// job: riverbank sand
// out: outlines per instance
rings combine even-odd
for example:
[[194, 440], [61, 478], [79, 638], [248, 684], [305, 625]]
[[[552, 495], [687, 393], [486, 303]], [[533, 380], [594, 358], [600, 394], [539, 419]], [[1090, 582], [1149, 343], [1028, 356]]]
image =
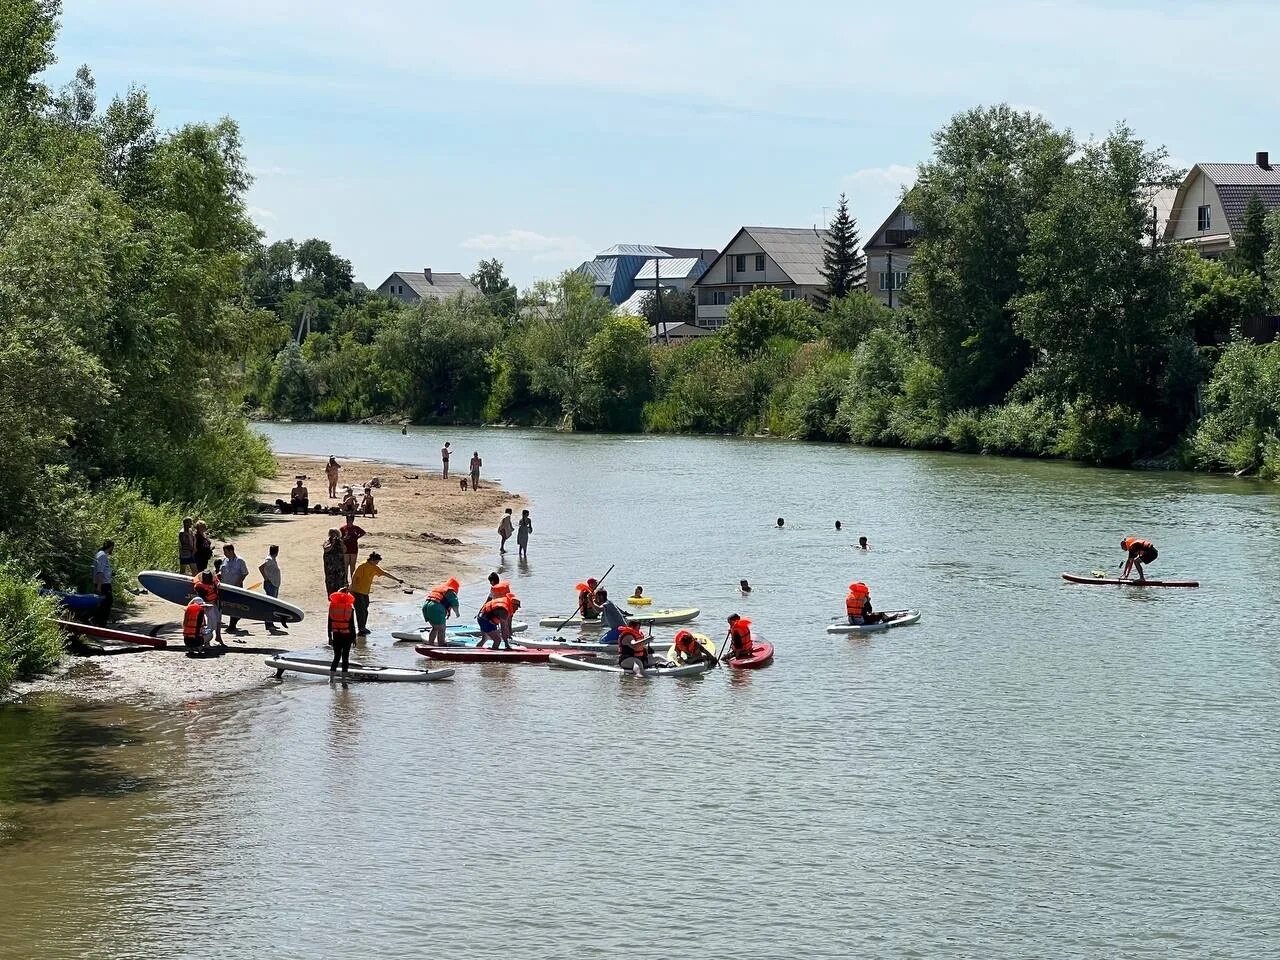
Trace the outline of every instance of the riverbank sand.
[[[238, 635], [224, 631], [228, 652], [220, 657], [188, 658], [181, 640], [181, 607], [147, 594], [138, 597], [132, 609], [111, 626], [166, 638], [167, 650], [74, 660], [72, 668], [56, 679], [40, 682], [27, 689], [54, 689], [95, 698], [143, 697], [163, 701], [183, 700], [238, 691], [263, 684], [272, 675], [262, 660], [271, 652], [325, 648], [327, 606], [321, 548], [328, 530], [343, 524], [338, 516], [262, 514], [230, 540], [215, 540], [215, 557], [225, 542], [233, 542], [250, 569], [247, 586], [262, 580], [257, 570], [272, 543], [278, 545], [282, 579], [281, 598], [303, 609], [305, 620], [284, 630], [245, 620]], [[367, 534], [361, 541], [361, 560], [374, 550], [382, 554], [382, 568], [416, 587], [427, 588], [453, 574], [464, 580], [482, 578], [487, 571], [475, 565], [483, 551], [496, 549], [496, 529], [506, 506], [519, 513], [524, 501], [502, 490], [498, 483], [483, 481], [480, 491], [461, 491], [457, 476], [444, 481], [436, 471], [377, 462], [344, 460], [340, 484], [360, 485], [377, 476], [383, 486], [374, 492], [378, 516], [355, 519]], [[323, 458], [278, 456], [278, 477], [260, 485], [260, 501], [287, 500], [297, 475], [305, 475], [313, 503], [337, 504], [328, 498]], [[421, 588], [409, 595], [393, 579], [376, 578], [371, 595], [370, 644], [383, 647], [391, 643], [390, 631], [406, 626], [403, 612], [391, 620], [385, 614], [389, 604], [417, 606], [426, 596]], [[479, 605], [464, 591], [464, 609]], [[352, 660], [365, 656], [363, 645], [356, 645]]]

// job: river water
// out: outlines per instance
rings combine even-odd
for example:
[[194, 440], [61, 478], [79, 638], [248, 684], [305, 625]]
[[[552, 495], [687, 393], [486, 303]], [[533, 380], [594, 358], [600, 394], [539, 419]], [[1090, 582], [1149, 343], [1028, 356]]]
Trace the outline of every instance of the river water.
[[[777, 648], [777, 663], [763, 671], [654, 682], [525, 666], [462, 665], [452, 683], [340, 687], [298, 678], [233, 697], [165, 709], [75, 704], [46, 696], [0, 710], [0, 958], [694, 957], [1274, 957], [1280, 944], [1280, 655], [1277, 651], [1280, 500], [1272, 487], [1218, 477], [1097, 470], [1063, 464], [732, 439], [564, 436], [548, 433], [281, 425], [264, 428], [279, 450], [437, 465], [442, 440], [454, 441], [456, 469], [478, 448], [490, 474], [529, 496], [535, 525], [528, 566], [505, 566], [531, 615], [565, 613], [575, 582], [617, 564], [607, 585], [624, 594], [639, 582], [660, 602], [701, 606], [701, 628], [719, 639], [725, 614], [741, 610]], [[1114, 566], [1125, 534], [1150, 536], [1162, 551], [1151, 575], [1199, 577], [1199, 591], [1069, 587], [1057, 575]], [[824, 635], [851, 578], [867, 580], [880, 607], [920, 606], [921, 624], [858, 640]], [[382, 662], [414, 664], [413, 653], [380, 642], [367, 651]], [[464, 610], [478, 603], [479, 586], [464, 585]], [[745, 576], [757, 589], [744, 601], [734, 587]], [[861, 532], [874, 549], [852, 549]]]

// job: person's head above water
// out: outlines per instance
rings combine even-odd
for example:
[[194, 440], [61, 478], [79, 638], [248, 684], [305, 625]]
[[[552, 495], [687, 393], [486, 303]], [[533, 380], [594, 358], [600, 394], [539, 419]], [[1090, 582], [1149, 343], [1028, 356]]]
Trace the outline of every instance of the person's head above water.
[[776, 523], [776, 527], [780, 528], [784, 527], [785, 522], [783, 517], [778, 517]]
[[743, 592], [750, 592], [752, 589], [747, 579], [741, 579], [740, 582], [740, 590]]
[[842, 528], [842, 522], [839, 520], [835, 520], [835, 529], [839, 532]]
[[634, 597], [639, 597], [643, 596], [643, 587], [637, 584], [632, 595]]
[[869, 546], [868, 541], [866, 536], [860, 536], [858, 540], [858, 544], [861, 549], [867, 549]]

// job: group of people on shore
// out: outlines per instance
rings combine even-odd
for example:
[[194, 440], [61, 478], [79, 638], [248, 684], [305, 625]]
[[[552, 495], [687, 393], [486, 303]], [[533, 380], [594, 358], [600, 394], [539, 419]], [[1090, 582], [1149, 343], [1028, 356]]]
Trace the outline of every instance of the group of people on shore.
[[500, 539], [499, 551], [501, 555], [506, 553], [506, 544], [514, 533], [516, 537], [519, 558], [527, 561], [527, 554], [529, 538], [534, 529], [529, 509], [523, 509], [521, 515], [518, 526], [513, 523], [513, 508], [506, 508], [502, 519], [497, 529]]
[[[474, 491], [479, 489], [480, 474], [483, 462], [477, 450], [473, 452], [468, 465], [469, 471], [470, 489]], [[453, 453], [451, 442], [446, 441], [440, 451], [442, 466], [442, 478], [448, 481], [450, 474], [450, 459]], [[468, 486], [468, 477], [463, 477], [460, 482], [461, 489], [465, 490]]]

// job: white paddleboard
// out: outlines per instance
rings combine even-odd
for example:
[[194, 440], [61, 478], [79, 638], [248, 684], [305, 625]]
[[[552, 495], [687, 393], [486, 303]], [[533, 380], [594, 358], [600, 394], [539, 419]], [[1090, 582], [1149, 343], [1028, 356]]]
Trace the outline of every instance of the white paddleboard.
[[453, 676], [455, 671], [451, 668], [432, 670], [379, 666], [351, 663], [347, 671], [330, 671], [330, 660], [303, 658], [270, 657], [266, 661], [267, 665], [276, 671], [278, 676], [287, 671], [347, 680], [390, 682], [421, 682], [443, 680]]
[[905, 610], [901, 611], [885, 611], [886, 616], [893, 618], [882, 622], [867, 624], [852, 624], [838, 622], [827, 625], [826, 632], [830, 634], [863, 634], [880, 632], [890, 629], [915, 624], [921, 619], [921, 613], [917, 610]]

